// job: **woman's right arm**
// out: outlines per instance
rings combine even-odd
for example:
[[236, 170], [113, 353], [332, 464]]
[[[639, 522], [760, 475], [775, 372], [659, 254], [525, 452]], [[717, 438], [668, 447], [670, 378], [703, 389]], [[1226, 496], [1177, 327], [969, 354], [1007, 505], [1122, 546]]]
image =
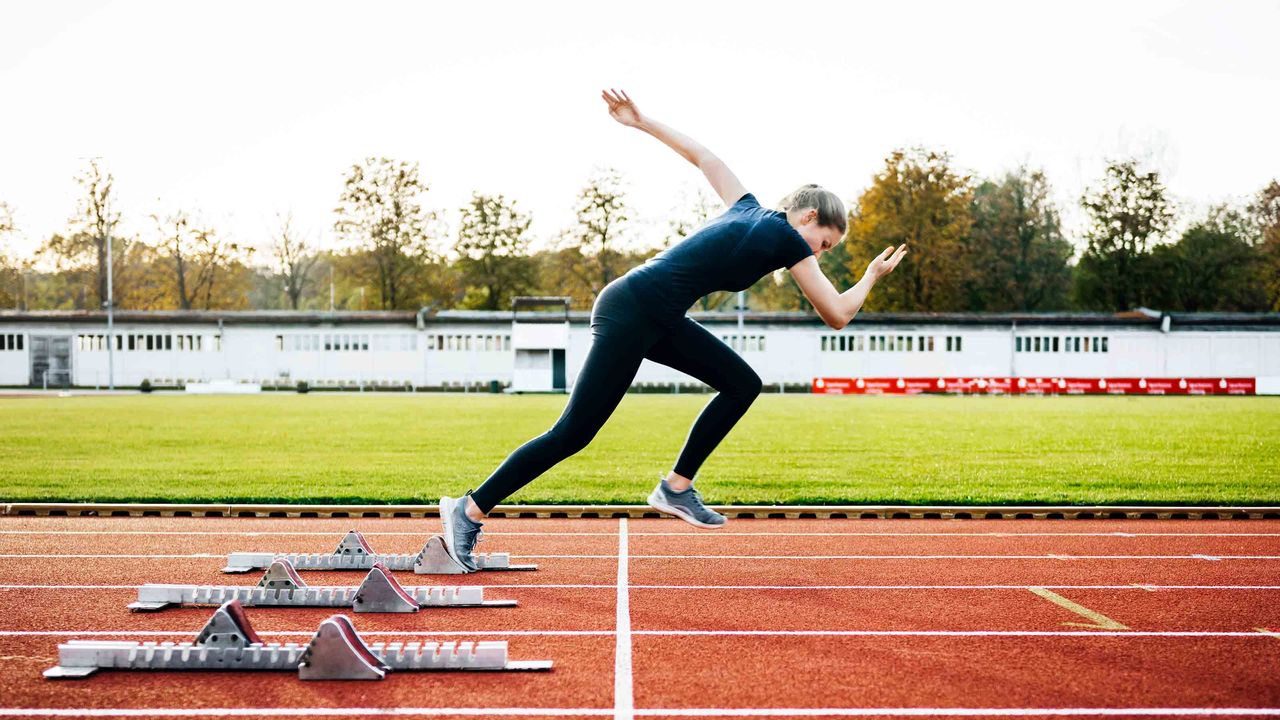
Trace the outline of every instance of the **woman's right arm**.
[[608, 105], [611, 116], [621, 124], [644, 131], [664, 143], [702, 171], [716, 192], [726, 204], [732, 206], [748, 192], [727, 165], [709, 150], [692, 139], [662, 123], [643, 115], [624, 91], [603, 91], [602, 96]]
[[882, 277], [892, 272], [906, 254], [908, 247], [904, 244], [896, 248], [888, 247], [869, 264], [861, 280], [843, 293], [839, 292], [823, 272], [815, 256], [807, 257], [789, 269], [800, 288], [819, 315], [828, 326], [838, 330], [849, 324], [860, 310], [875, 283]]

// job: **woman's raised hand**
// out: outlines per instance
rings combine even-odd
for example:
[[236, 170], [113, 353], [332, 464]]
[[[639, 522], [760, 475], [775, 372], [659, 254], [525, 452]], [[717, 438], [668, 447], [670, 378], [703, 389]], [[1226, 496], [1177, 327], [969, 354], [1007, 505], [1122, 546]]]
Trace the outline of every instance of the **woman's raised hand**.
[[640, 123], [641, 117], [640, 111], [624, 91], [616, 90], [602, 90], [602, 97], [608, 105], [610, 115], [619, 123], [629, 127], [636, 127]]
[[874, 279], [878, 279], [892, 272], [897, 266], [907, 252], [907, 246], [904, 244], [896, 248], [889, 246], [867, 266], [866, 274]]

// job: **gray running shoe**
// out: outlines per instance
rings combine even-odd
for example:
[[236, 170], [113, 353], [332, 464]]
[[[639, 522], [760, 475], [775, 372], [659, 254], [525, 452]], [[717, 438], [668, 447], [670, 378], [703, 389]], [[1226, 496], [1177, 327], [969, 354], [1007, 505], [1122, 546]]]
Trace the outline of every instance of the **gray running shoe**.
[[482, 528], [483, 524], [471, 520], [465, 513], [465, 497], [456, 500], [445, 496], [440, 498], [439, 511], [442, 523], [444, 544], [446, 549], [453, 560], [468, 572], [474, 572], [479, 569], [473, 558], [473, 549], [483, 536]]
[[659, 483], [648, 498], [648, 503], [651, 507], [679, 518], [697, 527], [709, 529], [718, 529], [728, 521], [725, 516], [707, 507], [703, 502], [696, 488], [692, 487], [682, 492], [675, 492], [667, 485], [665, 478], [661, 478]]

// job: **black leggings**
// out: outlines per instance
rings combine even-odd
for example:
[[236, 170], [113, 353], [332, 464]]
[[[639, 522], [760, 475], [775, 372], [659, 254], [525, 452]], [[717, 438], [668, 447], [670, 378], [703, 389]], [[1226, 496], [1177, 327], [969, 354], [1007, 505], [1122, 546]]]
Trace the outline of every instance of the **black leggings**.
[[686, 316], [673, 327], [664, 327], [649, 317], [623, 277], [609, 284], [597, 297], [591, 317], [592, 344], [562, 414], [550, 430], [518, 447], [471, 496], [484, 513], [556, 464], [586, 447], [621, 401], [645, 358], [684, 372], [719, 391], [695, 421], [673, 470], [681, 476], [693, 479], [701, 465], [753, 402], [761, 390], [761, 379], [744, 360], [714, 335]]

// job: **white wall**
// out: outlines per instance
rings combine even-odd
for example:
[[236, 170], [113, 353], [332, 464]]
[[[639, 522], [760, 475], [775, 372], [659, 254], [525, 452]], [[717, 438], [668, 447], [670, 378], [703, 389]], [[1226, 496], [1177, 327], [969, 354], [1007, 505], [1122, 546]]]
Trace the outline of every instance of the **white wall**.
[[[703, 327], [735, 348], [767, 383], [807, 383], [814, 377], [970, 377], [1014, 375], [1028, 377], [1163, 377], [1280, 376], [1280, 331], [1191, 330], [1162, 333], [1157, 328], [1018, 326], [1016, 336], [1061, 338], [1103, 336], [1108, 338], [1108, 352], [1014, 352], [1015, 334], [1010, 328], [964, 326], [855, 324], [839, 332], [817, 325], [748, 323], [741, 334], [734, 323], [705, 323]], [[212, 324], [117, 323], [117, 335], [172, 335], [172, 350], [125, 350], [115, 352], [115, 383], [129, 387], [149, 378], [154, 383], [225, 379], [287, 383], [367, 383], [431, 385], [511, 381], [513, 374], [512, 326], [509, 320], [434, 324], [421, 331], [406, 323], [224, 325], [218, 347], [219, 328]], [[106, 333], [101, 323], [5, 322], [0, 325], [0, 333], [22, 333], [25, 341], [23, 351], [0, 351], [0, 385], [25, 385], [30, 378], [30, 335], [71, 336], [74, 383], [81, 386], [106, 385], [107, 352], [80, 347], [76, 335]], [[590, 348], [590, 329], [583, 323], [571, 326], [567, 337], [566, 378], [572, 387]], [[364, 350], [292, 349], [291, 337], [322, 338], [327, 335], [356, 337]], [[635, 380], [640, 383], [695, 382], [675, 370], [645, 360]], [[912, 350], [869, 351], [868, 340], [875, 337], [912, 337]], [[178, 350], [178, 336], [201, 336], [202, 350]], [[822, 338], [846, 338], [844, 351], [822, 349]], [[947, 337], [962, 337], [962, 351], [946, 351]], [[921, 340], [933, 337], [933, 350], [919, 351]], [[402, 338], [411, 338], [412, 346], [401, 346]], [[859, 337], [862, 349], [849, 349]]]

